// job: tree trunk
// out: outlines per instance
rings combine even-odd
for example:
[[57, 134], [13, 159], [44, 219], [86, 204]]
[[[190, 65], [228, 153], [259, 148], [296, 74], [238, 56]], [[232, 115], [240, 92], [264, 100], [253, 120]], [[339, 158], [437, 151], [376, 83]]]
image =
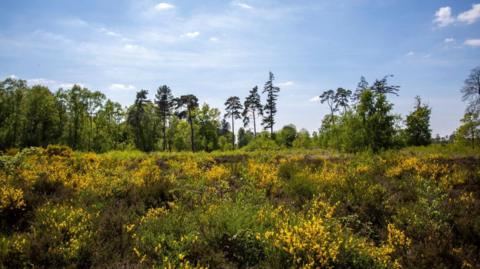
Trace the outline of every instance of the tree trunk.
[[162, 129], [163, 133], [163, 151], [166, 151], [166, 119], [165, 112], [164, 110], [163, 121], [163, 131]]
[[192, 111], [188, 110], [188, 114], [190, 126], [191, 136], [190, 135], [191, 141], [191, 146], [192, 152], [195, 152], [194, 138], [193, 121], [191, 116], [191, 112]]
[[234, 151], [235, 149], [235, 134], [234, 121], [234, 117], [232, 114], [232, 147]]
[[90, 129], [89, 138], [88, 147], [88, 151], [91, 151], [92, 133], [93, 135], [93, 118], [91, 114], [90, 116]]
[[256, 130], [256, 121], [255, 116], [255, 112], [254, 110], [252, 111], [253, 117], [253, 123], [254, 133], [254, 137], [256, 137], [256, 133], [257, 135]]
[[472, 148], [475, 149], [475, 127], [473, 127], [472, 130]]

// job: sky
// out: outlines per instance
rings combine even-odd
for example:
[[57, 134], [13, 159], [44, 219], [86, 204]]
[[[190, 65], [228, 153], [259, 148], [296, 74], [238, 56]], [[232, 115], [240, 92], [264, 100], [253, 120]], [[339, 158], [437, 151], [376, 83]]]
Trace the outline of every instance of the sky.
[[362, 75], [370, 82], [393, 73], [390, 83], [401, 86], [399, 97], [391, 96], [395, 112], [405, 117], [413, 108], [415, 95], [419, 95], [432, 108], [431, 123], [433, 134], [449, 135], [458, 127], [466, 105], [462, 102], [460, 90], [471, 69], [480, 65], [480, 0], [421, 1], [415, 0], [256, 0], [204, 0], [200, 1], [174, 0], [84, 0], [80, 1], [30, 0], [2, 0], [0, 4], [0, 79], [14, 76], [28, 81], [29, 85], [41, 84], [47, 86], [53, 91], [61, 87], [68, 88], [77, 83], [90, 89], [102, 91], [109, 98], [126, 106], [132, 104], [137, 90], [146, 89], [152, 99], [157, 88], [165, 84], [171, 87], [174, 95], [194, 93], [200, 101], [223, 110], [225, 100], [230, 96], [245, 97], [255, 84], [262, 88], [271, 70], [276, 76], [275, 84], [281, 88], [278, 104], [277, 128], [290, 123], [310, 131], [318, 130], [328, 108], [314, 97], [326, 90], [342, 87], [354, 90]]

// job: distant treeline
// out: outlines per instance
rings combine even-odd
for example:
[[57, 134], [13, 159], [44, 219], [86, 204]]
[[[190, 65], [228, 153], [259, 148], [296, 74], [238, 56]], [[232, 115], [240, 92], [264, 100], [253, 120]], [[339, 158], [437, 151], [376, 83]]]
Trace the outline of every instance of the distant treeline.
[[[54, 144], [65, 144], [76, 150], [101, 152], [136, 148], [143, 151], [182, 151], [186, 150], [199, 151], [230, 150], [237, 148], [254, 149], [268, 149], [296, 147], [301, 148], [332, 148], [349, 152], [368, 150], [376, 151], [412, 145], [429, 145], [432, 141], [430, 122], [431, 108], [416, 97], [414, 108], [405, 120], [392, 112], [393, 104], [388, 99], [388, 95], [398, 95], [400, 87], [388, 83], [388, 76], [374, 81], [371, 85], [362, 77], [355, 91], [342, 88], [327, 90], [317, 97], [322, 104], [327, 104], [330, 112], [324, 118], [318, 131], [311, 133], [303, 129], [298, 132], [294, 125], [288, 125], [275, 132], [278, 95], [281, 89], [274, 85], [274, 76], [271, 72], [260, 94], [257, 85], [251, 89], [242, 103], [238, 96], [229, 97], [225, 103], [225, 113], [223, 117], [218, 109], [205, 104], [200, 105], [197, 97], [191, 94], [175, 97], [168, 86], [164, 85], [157, 89], [154, 100], [147, 99], [148, 91], [140, 89], [132, 106], [123, 108], [120, 104], [107, 99], [103, 93], [75, 85], [70, 89], [60, 89], [54, 92], [42, 85], [28, 86], [25, 80], [8, 78], [0, 82], [0, 150]], [[479, 143], [480, 85], [480, 68], [475, 68], [466, 81], [462, 93], [469, 104], [461, 125], [448, 140], [474, 146]], [[235, 120], [243, 120], [243, 126], [234, 134]], [[433, 141], [448, 142], [438, 137]], [[259, 131], [260, 125], [267, 131]]]

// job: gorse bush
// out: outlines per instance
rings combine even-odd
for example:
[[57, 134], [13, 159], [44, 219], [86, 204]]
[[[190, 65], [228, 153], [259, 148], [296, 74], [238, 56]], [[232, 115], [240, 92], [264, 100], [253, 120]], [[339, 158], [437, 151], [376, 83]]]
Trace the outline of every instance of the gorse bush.
[[97, 267], [212, 268], [480, 268], [479, 252], [480, 248], [480, 159], [478, 153], [451, 149], [440, 151], [437, 146], [407, 149], [374, 154], [342, 155], [313, 150], [227, 153], [142, 153], [134, 151], [99, 154], [75, 152], [64, 146], [52, 146], [45, 148], [29, 148], [12, 155], [0, 156], [0, 268], [22, 268], [29, 267], [52, 268], [74, 267], [85, 268]]

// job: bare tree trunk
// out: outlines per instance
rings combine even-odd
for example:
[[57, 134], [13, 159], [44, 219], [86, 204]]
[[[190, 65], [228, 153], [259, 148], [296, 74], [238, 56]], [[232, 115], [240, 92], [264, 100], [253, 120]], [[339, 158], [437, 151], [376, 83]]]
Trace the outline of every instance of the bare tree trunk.
[[188, 114], [190, 126], [191, 136], [190, 135], [191, 141], [191, 146], [192, 152], [195, 152], [194, 138], [193, 121], [191, 116], [191, 112], [192, 111], [188, 110]]
[[162, 129], [163, 133], [163, 151], [166, 151], [166, 144], [167, 146], [166, 141], [166, 119], [165, 112], [164, 110], [163, 121], [163, 131]]
[[235, 149], [235, 134], [234, 121], [234, 117], [232, 113], [232, 148]]
[[256, 131], [256, 123], [255, 112], [254, 110], [252, 111], [253, 117], [253, 124], [254, 132], [254, 136], [255, 138], [257, 134]]

